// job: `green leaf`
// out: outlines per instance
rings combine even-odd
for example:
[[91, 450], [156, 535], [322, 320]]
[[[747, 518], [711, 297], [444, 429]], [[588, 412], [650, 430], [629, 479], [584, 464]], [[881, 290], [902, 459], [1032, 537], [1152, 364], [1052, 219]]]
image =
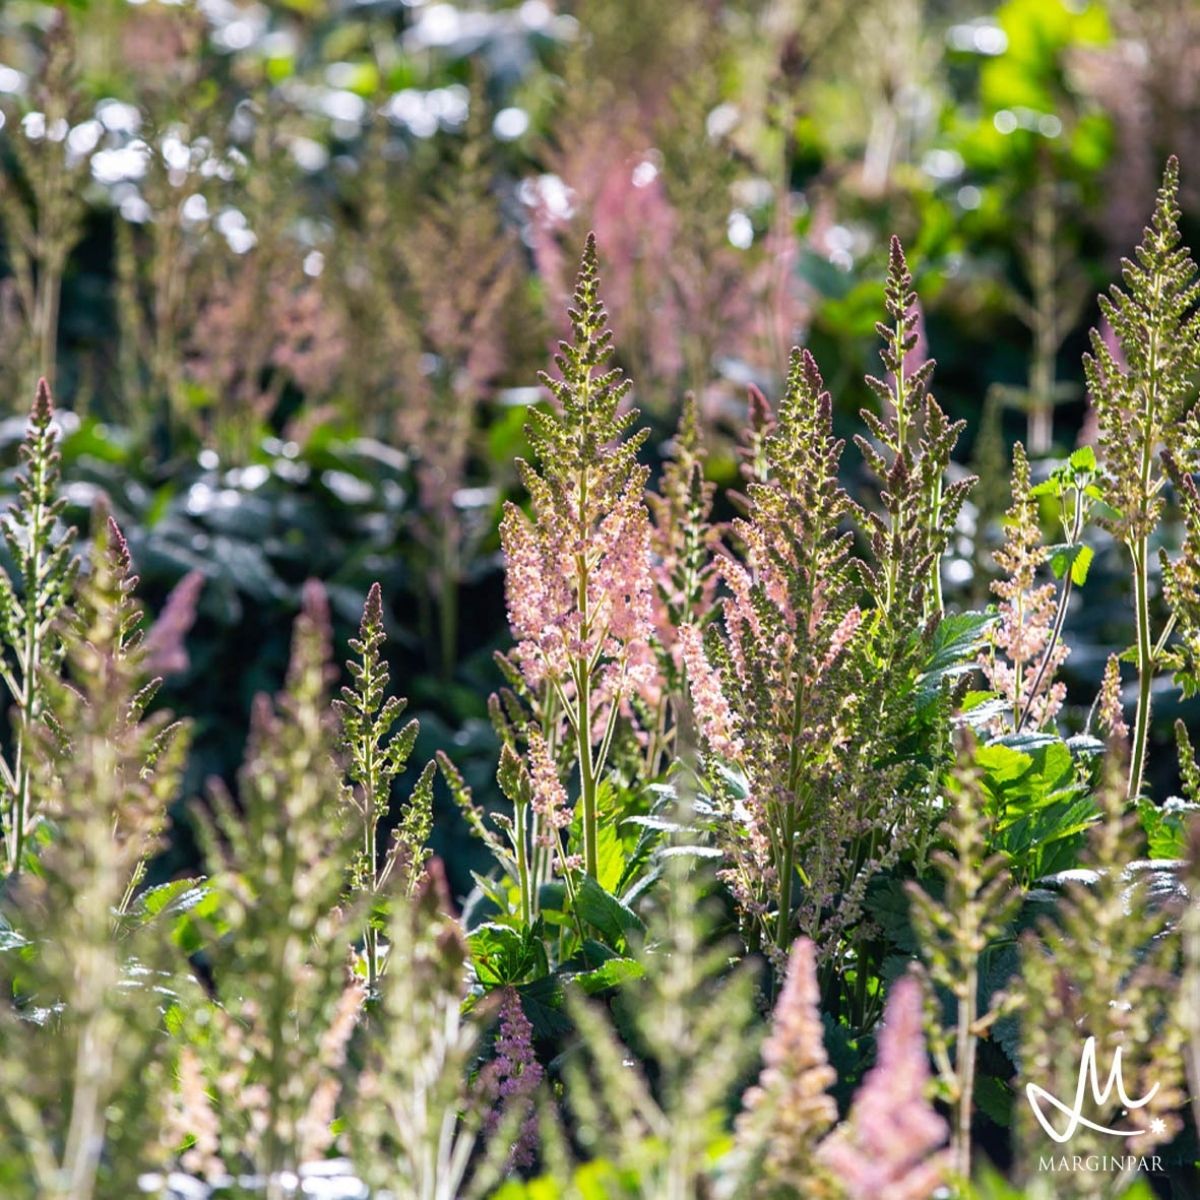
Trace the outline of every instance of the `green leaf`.
[[522, 1001], [522, 1008], [532, 1026], [535, 1037], [542, 1039], [560, 1038], [571, 1030], [571, 1023], [563, 1012], [563, 994], [561, 982], [553, 976], [548, 975], [530, 983], [521, 985], [517, 989]]
[[870, 884], [864, 904], [865, 911], [874, 919], [891, 945], [907, 954], [916, 954], [920, 948], [910, 921], [910, 904], [908, 894], [902, 882], [890, 877], [879, 877]]
[[1095, 472], [1097, 468], [1097, 460], [1093, 447], [1086, 445], [1076, 449], [1070, 456], [1068, 462], [1071, 469], [1077, 473], [1086, 472]]
[[1140, 823], [1147, 837], [1147, 853], [1149, 858], [1163, 860], [1179, 860], [1187, 857], [1187, 825], [1196, 812], [1200, 812], [1200, 806], [1177, 798], [1170, 799], [1161, 807], [1145, 797], [1138, 801], [1138, 815]]
[[632, 931], [642, 931], [644, 927], [642, 921], [633, 911], [605, 889], [592, 877], [586, 875], [579, 890], [577, 901], [577, 911], [581, 918], [598, 930], [612, 946], [623, 946], [627, 934]]
[[480, 983], [488, 988], [519, 983], [531, 975], [544, 975], [548, 970], [542, 938], [543, 926], [540, 920], [532, 926], [521, 931], [498, 923], [488, 923], [473, 931], [468, 938], [471, 957]]
[[1051, 547], [1050, 566], [1056, 578], [1062, 579], [1069, 569], [1072, 581], [1077, 586], [1082, 586], [1086, 581], [1089, 569], [1094, 556], [1092, 548], [1083, 542], [1071, 545], [1061, 544]]
[[977, 1074], [973, 1096], [976, 1108], [1002, 1128], [1007, 1128], [1011, 1124], [1014, 1095], [1013, 1091], [1002, 1081], [991, 1075]]
[[139, 896], [134, 909], [134, 914], [149, 919], [164, 913], [186, 913], [198, 905], [209, 892], [201, 879], [186, 878], [172, 881], [148, 889]]
[[944, 681], [955, 678], [974, 669], [986, 632], [997, 620], [993, 613], [972, 611], [946, 616], [938, 625], [934, 635], [930, 655], [917, 681], [918, 707], [929, 704], [939, 695]]
[[628, 957], [617, 956], [610, 959], [591, 971], [577, 975], [576, 981], [588, 995], [592, 995], [620, 985], [630, 980], [641, 978], [644, 974], [644, 969], [640, 963]]

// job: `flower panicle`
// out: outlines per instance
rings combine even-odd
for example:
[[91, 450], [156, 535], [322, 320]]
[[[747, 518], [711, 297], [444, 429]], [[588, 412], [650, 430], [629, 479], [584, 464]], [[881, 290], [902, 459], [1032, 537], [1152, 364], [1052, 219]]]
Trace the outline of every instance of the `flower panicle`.
[[923, 1031], [923, 1004], [920, 985], [910, 977], [894, 984], [878, 1040], [878, 1059], [856, 1094], [847, 1121], [821, 1147], [820, 1162], [838, 1178], [850, 1200], [874, 1200], [885, 1195], [890, 1200], [927, 1200], [948, 1177], [949, 1161], [943, 1149], [949, 1128], [926, 1097], [930, 1073]]

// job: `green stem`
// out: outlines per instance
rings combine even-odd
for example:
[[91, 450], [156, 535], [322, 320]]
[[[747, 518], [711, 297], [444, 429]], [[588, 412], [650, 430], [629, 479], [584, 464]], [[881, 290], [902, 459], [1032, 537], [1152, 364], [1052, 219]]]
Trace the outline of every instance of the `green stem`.
[[514, 814], [514, 827], [519, 887], [521, 900], [521, 913], [523, 924], [528, 926], [532, 919], [532, 910], [530, 894], [527, 849], [528, 832], [526, 826], [526, 805], [517, 803]]
[[959, 996], [956, 1047], [956, 1064], [958, 1076], [958, 1093], [956, 1107], [956, 1131], [954, 1145], [955, 1168], [960, 1180], [965, 1184], [970, 1179], [971, 1161], [971, 1126], [977, 1043], [974, 1028], [978, 983], [977, 960], [970, 959], [963, 995]]
[[[1154, 663], [1154, 648], [1150, 625], [1148, 572], [1149, 566], [1149, 531], [1145, 530], [1130, 546], [1134, 570], [1135, 613], [1137, 639], [1138, 699], [1133, 736], [1127, 798], [1136, 799], [1141, 793], [1148, 740]], [[1159, 332], [1156, 326], [1151, 332], [1147, 356], [1146, 380], [1144, 385], [1145, 409], [1142, 415], [1142, 452], [1139, 477], [1141, 502], [1147, 512], [1151, 503], [1151, 481], [1157, 438], [1157, 408], [1159, 381]], [[1164, 280], [1156, 274], [1154, 292], [1154, 310], [1158, 312]]]
[[[373, 993], [376, 987], [379, 975], [378, 964], [378, 937], [372, 921], [372, 914], [368, 908], [365, 935], [365, 950], [367, 959], [369, 992]], [[364, 828], [364, 852], [370, 879], [374, 880], [376, 868], [376, 829], [373, 814], [373, 797], [367, 796], [368, 807]]]
[[577, 688], [579, 700], [579, 718], [577, 730], [581, 801], [583, 812], [583, 828], [585, 871], [594, 878], [598, 876], [598, 847], [597, 780], [591, 740], [591, 679], [585, 663], [580, 663], [577, 675]]
[[1150, 625], [1147, 558], [1149, 553], [1148, 538], [1142, 537], [1133, 548], [1136, 628], [1137, 635], [1138, 697], [1127, 791], [1127, 798], [1133, 800], [1140, 795], [1143, 781], [1151, 712], [1151, 690], [1153, 681], [1154, 651]]
[[780, 898], [776, 932], [776, 945], [782, 951], [786, 952], [789, 940], [794, 870], [794, 831], [792, 827], [792, 805], [787, 805], [784, 826], [785, 841], [780, 883]]
[[46, 538], [44, 505], [42, 499], [46, 489], [44, 455], [38, 454], [34, 458], [31, 488], [34, 498], [30, 520], [28, 556], [25, 564], [23, 608], [24, 624], [21, 669], [20, 726], [18, 730], [13, 773], [16, 781], [15, 808], [10, 828], [12, 836], [9, 861], [10, 872], [14, 877], [20, 872], [23, 858], [30, 797], [31, 779], [27, 742], [31, 735], [38, 704], [38, 678], [41, 668], [41, 639], [39, 633], [39, 596], [42, 583], [42, 549]]

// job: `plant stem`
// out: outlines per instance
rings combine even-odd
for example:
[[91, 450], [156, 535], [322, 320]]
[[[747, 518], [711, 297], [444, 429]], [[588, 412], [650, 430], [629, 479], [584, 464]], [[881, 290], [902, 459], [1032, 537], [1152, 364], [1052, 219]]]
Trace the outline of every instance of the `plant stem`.
[[794, 854], [795, 833], [794, 826], [795, 807], [794, 802], [785, 802], [783, 860], [780, 875], [780, 887], [779, 908], [776, 931], [776, 944], [780, 951], [787, 952], [792, 900], [793, 878], [795, 873]]
[[586, 664], [581, 662], [578, 669], [577, 682], [579, 717], [577, 731], [583, 824], [585, 871], [594, 878], [598, 876], [598, 848], [597, 780], [591, 738], [591, 676]]
[[21, 665], [20, 727], [17, 732], [14, 767], [15, 785], [15, 808], [10, 828], [11, 838], [9, 861], [10, 874], [16, 876], [21, 871], [30, 797], [31, 777], [27, 742], [31, 734], [38, 704], [38, 678], [41, 669], [40, 596], [46, 514], [42, 499], [46, 486], [44, 456], [35, 456], [32, 467], [31, 487], [33, 496], [30, 518], [28, 556], [25, 562], [23, 608], [24, 623]]
[[527, 927], [531, 922], [532, 918], [530, 895], [527, 842], [526, 815], [527, 805], [517, 803], [514, 813], [515, 837], [522, 920]]
[[977, 1045], [974, 1026], [978, 987], [978, 967], [976, 958], [970, 958], [962, 994], [958, 1001], [956, 1052], [956, 1063], [959, 1093], [956, 1100], [956, 1128], [954, 1150], [956, 1174], [964, 1184], [969, 1180], [971, 1165], [971, 1126]]
[[[1148, 572], [1149, 566], [1149, 531], [1144, 528], [1130, 546], [1134, 570], [1134, 590], [1137, 643], [1138, 699], [1132, 743], [1127, 799], [1135, 799], [1141, 795], [1150, 722], [1151, 693], [1155, 655], [1150, 625]], [[1140, 500], [1148, 511], [1151, 503], [1151, 480], [1156, 442], [1159, 381], [1159, 332], [1156, 326], [1151, 332], [1147, 354], [1146, 379], [1144, 385], [1145, 409], [1142, 415], [1142, 456], [1140, 470]], [[1160, 274], [1155, 277], [1154, 307], [1157, 312], [1162, 294], [1163, 280]]]
[[[373, 924], [373, 916], [368, 908], [365, 930], [365, 947], [368, 971], [368, 988], [372, 994], [377, 986], [378, 976], [378, 940], [377, 931]], [[364, 851], [369, 878], [373, 882], [375, 877], [377, 848], [376, 841], [376, 831], [373, 807], [368, 807], [364, 830]], [[373, 797], [368, 797], [368, 804], [373, 806]]]
[[1151, 711], [1151, 691], [1153, 679], [1154, 651], [1150, 625], [1147, 558], [1149, 552], [1148, 538], [1142, 537], [1133, 549], [1137, 646], [1137, 662], [1139, 675], [1138, 699], [1131, 755], [1130, 771], [1126, 797], [1132, 800], [1140, 796], [1143, 780]]

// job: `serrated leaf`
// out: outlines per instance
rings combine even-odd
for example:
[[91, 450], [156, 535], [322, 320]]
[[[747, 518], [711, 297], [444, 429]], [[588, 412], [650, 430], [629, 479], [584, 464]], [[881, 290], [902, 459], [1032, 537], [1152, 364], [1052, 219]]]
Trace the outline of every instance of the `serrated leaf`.
[[1094, 450], [1089, 444], [1075, 449], [1070, 456], [1068, 462], [1071, 469], [1077, 472], [1094, 472], [1097, 468], [1097, 462]]
[[576, 910], [580, 917], [599, 931], [613, 947], [623, 945], [628, 932], [644, 930], [642, 920], [627, 906], [606, 890], [592, 877], [586, 876], [578, 891]]
[[1071, 580], [1075, 586], [1082, 586], [1086, 581], [1089, 569], [1095, 553], [1090, 546], [1084, 543], [1076, 543], [1071, 545], [1061, 544], [1051, 547], [1050, 567], [1055, 577], [1061, 579], [1070, 571]]
[[620, 985], [631, 980], [641, 978], [644, 974], [644, 969], [640, 963], [628, 957], [617, 956], [608, 960], [593, 970], [576, 976], [575, 980], [587, 994], [592, 995]]

